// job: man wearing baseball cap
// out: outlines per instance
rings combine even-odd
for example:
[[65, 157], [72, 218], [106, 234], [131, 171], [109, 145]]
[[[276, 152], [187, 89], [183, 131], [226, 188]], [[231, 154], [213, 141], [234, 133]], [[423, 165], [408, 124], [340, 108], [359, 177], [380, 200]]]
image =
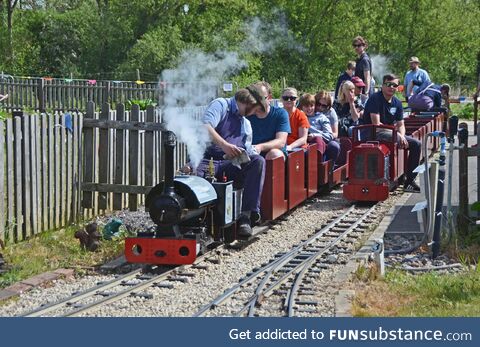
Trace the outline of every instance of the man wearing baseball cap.
[[421, 84], [426, 81], [430, 81], [430, 77], [427, 71], [419, 67], [420, 61], [418, 57], [412, 56], [409, 61], [410, 71], [407, 72], [404, 79], [404, 94], [407, 101], [410, 96], [418, 89], [418, 86], [413, 84], [413, 81], [419, 82]]

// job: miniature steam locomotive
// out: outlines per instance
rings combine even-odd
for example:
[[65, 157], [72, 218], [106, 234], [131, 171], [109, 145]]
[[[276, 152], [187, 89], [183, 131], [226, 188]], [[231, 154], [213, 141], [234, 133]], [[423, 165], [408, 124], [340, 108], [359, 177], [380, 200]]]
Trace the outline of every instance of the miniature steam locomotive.
[[[236, 224], [241, 211], [242, 191], [234, 188], [233, 182], [220, 182], [190, 175], [174, 176], [174, 150], [176, 139], [174, 133], [166, 132], [164, 141], [166, 170], [165, 181], [151, 189], [146, 199], [146, 208], [156, 225], [156, 229], [139, 232], [136, 236], [125, 239], [125, 256], [130, 263], [159, 264], [190, 264], [214, 242], [230, 243], [237, 239]], [[283, 215], [320, 191], [346, 181], [350, 172], [350, 179], [344, 186], [344, 197], [351, 201], [381, 201], [386, 199], [392, 187], [396, 185], [403, 174], [408, 152], [398, 147], [393, 134], [392, 142], [369, 142], [357, 136], [363, 128], [357, 128], [352, 138], [340, 138], [341, 148], [340, 156], [336, 163], [324, 160], [324, 153], [320, 152], [316, 144], [310, 146], [304, 150], [289, 153], [286, 159], [280, 158], [266, 160], [265, 179], [261, 199], [261, 215], [264, 220], [273, 220]], [[442, 129], [442, 116], [434, 114], [404, 118], [407, 134], [421, 140], [431, 131]], [[429, 137], [428, 150], [435, 150], [438, 146], [438, 140]], [[421, 153], [423, 158], [428, 153]]]

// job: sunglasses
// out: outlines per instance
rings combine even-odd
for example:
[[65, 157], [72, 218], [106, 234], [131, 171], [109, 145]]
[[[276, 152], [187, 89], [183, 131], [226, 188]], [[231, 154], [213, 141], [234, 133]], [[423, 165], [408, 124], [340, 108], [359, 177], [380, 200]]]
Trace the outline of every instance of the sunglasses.
[[294, 101], [298, 98], [295, 96], [282, 96], [282, 100], [287, 101]]
[[328, 107], [328, 105], [326, 104], [320, 103], [315, 104], [318, 106], [324, 107]]
[[398, 88], [399, 86], [400, 85], [392, 82], [387, 82], [383, 84], [387, 87], [394, 88]]
[[357, 47], [361, 47], [364, 45], [362, 44], [353, 44], [352, 47], [357, 48]]

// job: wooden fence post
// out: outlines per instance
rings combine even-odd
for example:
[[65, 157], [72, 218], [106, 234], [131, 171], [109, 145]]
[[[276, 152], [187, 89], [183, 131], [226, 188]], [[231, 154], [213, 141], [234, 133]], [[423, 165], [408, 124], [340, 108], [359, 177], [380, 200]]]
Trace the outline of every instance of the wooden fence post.
[[[83, 128], [84, 135], [83, 150], [82, 154], [83, 158], [78, 158], [83, 161], [83, 182], [88, 183], [94, 182], [94, 175], [93, 171], [94, 167], [94, 145], [93, 147], [94, 129], [92, 128]], [[80, 184], [80, 190], [83, 196], [82, 199], [82, 207], [87, 208], [92, 208], [93, 192], [89, 191], [83, 191]], [[87, 102], [87, 108], [86, 119], [94, 118], [95, 108], [95, 104], [92, 102]]]
[[[144, 148], [145, 154], [144, 159], [145, 157], [145, 162], [144, 166], [145, 170], [145, 183], [144, 181], [145, 186], [153, 186], [154, 180], [153, 172], [155, 163], [154, 162], [154, 156], [155, 158], [154, 149], [154, 132], [150, 131], [145, 133], [145, 144]], [[148, 106], [146, 112], [146, 122], [155, 122], [154, 115], [155, 110], [153, 106]]]
[[111, 83], [112, 82], [108, 81], [105, 87], [104, 98], [103, 102], [106, 103], [110, 103], [111, 91]]
[[37, 89], [38, 105], [40, 112], [45, 112], [46, 105], [45, 94], [45, 82], [43, 78], [42, 78], [38, 80], [37, 85]]
[[[139, 132], [136, 130], [129, 130], [129, 182], [127, 182], [131, 185], [138, 185], [138, 162], [139, 158], [138, 154], [139, 140]], [[137, 194], [128, 194], [128, 207], [130, 211], [137, 211], [138, 198]], [[131, 109], [130, 120], [132, 122], [138, 122], [140, 110], [138, 105], [134, 104]]]
[[[120, 185], [124, 183], [124, 156], [125, 137], [126, 131], [122, 129], [115, 129], [116, 133], [116, 141], [115, 145], [116, 149], [115, 153], [116, 157], [115, 160], [115, 164], [114, 183]], [[123, 207], [122, 199], [125, 194], [119, 193], [113, 193], [113, 210], [121, 210]], [[117, 103], [116, 108], [116, 121], [125, 121], [125, 106], [121, 103]]]
[[14, 122], [14, 135], [15, 139], [14, 148], [14, 156], [15, 174], [14, 178], [15, 186], [15, 214], [16, 234], [13, 241], [19, 241], [24, 239], [23, 228], [24, 220], [23, 207], [23, 194], [22, 189], [23, 185], [22, 174], [23, 169], [22, 162], [22, 119], [19, 117], [15, 117]]
[[464, 145], [459, 151], [459, 206], [458, 221], [459, 231], [464, 234], [466, 234], [468, 230], [469, 219], [468, 192], [468, 127], [467, 123], [460, 123], [459, 126], [458, 137], [460, 145]]
[[[109, 135], [109, 130], [106, 128], [101, 128], [99, 131], [100, 135], [99, 142], [99, 183], [108, 183], [108, 169], [109, 165], [108, 161], [109, 155], [109, 143], [108, 139]], [[107, 210], [108, 202], [108, 194], [105, 192], [100, 192], [98, 195], [98, 208], [101, 210]], [[110, 111], [110, 105], [107, 103], [103, 103], [99, 119], [102, 120], [108, 120]]]

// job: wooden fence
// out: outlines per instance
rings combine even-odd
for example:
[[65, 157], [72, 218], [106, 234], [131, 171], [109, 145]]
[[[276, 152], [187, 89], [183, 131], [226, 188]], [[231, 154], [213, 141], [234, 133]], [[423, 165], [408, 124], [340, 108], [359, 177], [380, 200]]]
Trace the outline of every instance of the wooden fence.
[[[63, 113], [28, 115], [0, 121], [0, 212], [0, 239], [15, 242], [25, 239], [42, 231], [61, 228], [83, 218], [90, 218], [109, 210], [116, 210], [128, 207], [135, 211], [144, 201], [144, 195], [149, 188], [163, 179], [161, 132], [163, 128], [161, 111], [152, 107], [143, 112], [135, 105], [130, 112], [120, 103], [113, 111], [108, 104], [103, 104], [100, 112], [95, 111], [96, 105], [89, 102], [86, 113]], [[179, 143], [176, 149], [176, 170], [187, 161], [186, 145]], [[196, 118], [204, 111], [204, 106], [178, 110]]]
[[7, 108], [16, 109], [25, 108], [44, 112], [45, 110], [58, 111], [86, 111], [87, 104], [90, 100], [98, 105], [107, 102], [114, 104], [123, 103], [131, 99], [150, 99], [157, 103], [158, 97], [158, 82], [146, 82], [138, 81], [134, 82], [116, 81], [79, 80], [71, 79], [17, 77], [8, 75], [0, 75], [0, 94], [7, 94], [10, 96], [2, 102], [3, 107]]
[[[85, 80], [49, 78], [35, 78], [11, 76], [1, 73], [0, 78], [0, 94], [6, 94], [10, 96], [2, 102], [1, 107], [8, 109], [22, 109], [37, 110], [41, 112], [50, 111], [86, 111], [88, 102], [94, 102], [97, 106], [108, 102], [114, 107], [118, 104], [125, 103], [129, 100], [144, 100], [149, 99], [158, 104], [167, 90], [182, 91], [183, 95], [196, 95], [199, 90], [210, 95], [219, 96], [226, 96], [229, 92], [222, 89], [218, 83], [209, 81], [161, 82]], [[233, 81], [226, 84], [235, 85], [235, 90], [239, 88]]]
[[12, 242], [16, 242], [37, 234], [42, 231], [60, 228], [75, 220], [79, 217], [79, 192], [77, 183], [79, 178], [79, 154], [81, 150], [81, 126], [82, 118], [80, 114], [57, 113], [53, 114], [29, 115], [7, 119], [0, 123], [0, 238]]

